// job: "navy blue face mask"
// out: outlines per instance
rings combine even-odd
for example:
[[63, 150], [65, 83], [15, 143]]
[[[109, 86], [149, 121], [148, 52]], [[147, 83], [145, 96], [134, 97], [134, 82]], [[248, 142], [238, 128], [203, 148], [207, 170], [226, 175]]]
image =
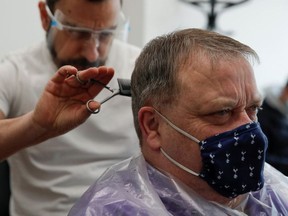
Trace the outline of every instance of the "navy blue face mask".
[[260, 190], [264, 184], [263, 169], [264, 171], [265, 156], [268, 144], [268, 140], [257, 122], [248, 123], [237, 128], [208, 138], [202, 141], [200, 141], [186, 132], [176, 126], [164, 116], [156, 110], [155, 110], [169, 125], [183, 135], [192, 140], [200, 145], [201, 154], [203, 166], [201, 171], [199, 174], [189, 169], [176, 161], [172, 158], [161, 148], [163, 155], [178, 167], [205, 180], [212, 188], [222, 195], [229, 198], [233, 198], [241, 194], [247, 193], [247, 192]]

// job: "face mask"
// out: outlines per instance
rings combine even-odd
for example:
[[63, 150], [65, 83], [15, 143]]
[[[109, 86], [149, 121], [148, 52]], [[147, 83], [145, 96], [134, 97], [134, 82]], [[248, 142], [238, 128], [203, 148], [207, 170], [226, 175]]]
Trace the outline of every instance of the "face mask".
[[263, 171], [264, 167], [266, 150], [268, 145], [268, 141], [261, 129], [258, 123], [254, 122], [243, 125], [233, 130], [222, 133], [208, 138], [202, 141], [200, 141], [186, 132], [179, 128], [164, 116], [156, 110], [155, 110], [169, 125], [183, 135], [200, 145], [201, 154], [203, 166], [201, 171], [199, 174], [189, 169], [171, 158], [162, 148], [161, 151], [165, 157], [177, 166], [182, 169], [205, 180], [212, 188], [222, 195], [229, 198], [233, 198], [241, 194], [247, 193], [247, 192], [260, 190], [263, 186], [264, 182]]

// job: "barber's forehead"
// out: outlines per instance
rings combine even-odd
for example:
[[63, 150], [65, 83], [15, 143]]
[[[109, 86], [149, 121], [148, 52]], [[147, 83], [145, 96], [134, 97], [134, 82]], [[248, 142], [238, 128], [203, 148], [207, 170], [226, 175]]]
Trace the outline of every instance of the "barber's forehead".
[[61, 8], [61, 10], [67, 14], [84, 14], [91, 15], [92, 13], [101, 14], [106, 13], [104, 14], [110, 15], [107, 13], [109, 13], [121, 10], [121, 5], [119, 0], [104, 0], [100, 1], [94, 0], [60, 0], [54, 3], [54, 9]]
[[86, 27], [93, 28], [95, 25], [95, 28], [108, 27], [115, 25], [121, 8], [119, 0], [92, 1], [84, 0], [60, 0], [56, 5], [55, 9], [61, 10], [61, 11], [65, 16], [66, 21], [72, 22], [73, 24], [85, 25], [81, 27]]

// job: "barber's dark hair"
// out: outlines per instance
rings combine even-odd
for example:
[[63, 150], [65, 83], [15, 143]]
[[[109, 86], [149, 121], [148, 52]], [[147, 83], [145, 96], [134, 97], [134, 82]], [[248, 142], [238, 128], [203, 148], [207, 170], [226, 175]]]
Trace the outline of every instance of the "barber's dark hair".
[[[54, 11], [55, 4], [61, 0], [46, 0], [46, 3], [48, 7], [49, 7], [52, 12]], [[95, 2], [102, 2], [106, 0], [88, 0], [86, 1]], [[122, 7], [123, 0], [120, 0], [120, 3]]]
[[174, 105], [179, 97], [180, 85], [178, 81], [178, 73], [189, 64], [193, 67], [200, 67], [203, 63], [202, 59], [207, 59], [207, 64], [211, 63], [212, 67], [217, 65], [218, 60], [227, 60], [240, 58], [244, 57], [248, 61], [253, 60], [260, 61], [255, 51], [248, 46], [241, 43], [231, 38], [211, 31], [196, 29], [186, 29], [173, 32], [169, 34], [158, 37], [149, 42], [144, 48], [136, 61], [134, 70], [132, 74], [131, 82], [132, 100], [132, 107], [136, 131], [141, 141], [141, 136], [138, 119], [138, 113], [141, 107], [146, 106], [152, 106], [160, 110]]

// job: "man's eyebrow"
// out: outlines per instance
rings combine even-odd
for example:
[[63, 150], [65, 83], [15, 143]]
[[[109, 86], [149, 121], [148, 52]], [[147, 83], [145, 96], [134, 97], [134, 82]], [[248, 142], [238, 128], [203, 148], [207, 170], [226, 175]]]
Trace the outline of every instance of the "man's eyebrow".
[[264, 99], [264, 98], [259, 92], [254, 99], [253, 102], [255, 104], [262, 104]]

